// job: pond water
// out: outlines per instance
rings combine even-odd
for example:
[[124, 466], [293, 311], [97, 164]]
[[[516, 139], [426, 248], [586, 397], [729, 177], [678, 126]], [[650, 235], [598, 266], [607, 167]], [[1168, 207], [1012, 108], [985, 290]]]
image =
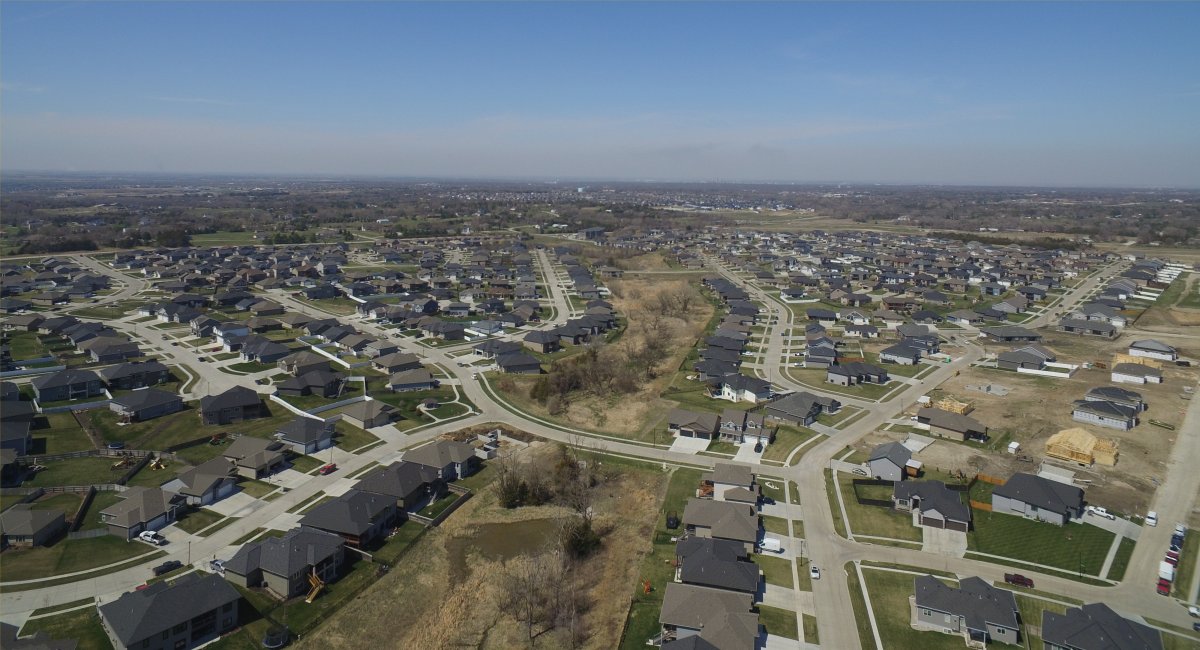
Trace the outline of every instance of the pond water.
[[470, 536], [453, 538], [446, 543], [449, 554], [451, 584], [459, 584], [469, 570], [468, 556], [474, 552], [488, 559], [503, 561], [525, 554], [533, 554], [541, 551], [553, 537], [558, 528], [558, 519], [535, 519], [524, 521], [481, 524], [474, 527], [474, 533]]

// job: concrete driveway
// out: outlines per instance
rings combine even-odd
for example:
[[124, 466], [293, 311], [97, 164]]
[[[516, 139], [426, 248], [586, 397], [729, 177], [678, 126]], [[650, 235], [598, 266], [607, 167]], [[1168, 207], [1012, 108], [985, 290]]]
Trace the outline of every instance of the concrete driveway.
[[953, 557], [963, 557], [968, 547], [967, 536], [964, 532], [947, 529], [939, 529], [926, 526], [922, 526], [922, 552]]
[[232, 495], [205, 507], [205, 509], [212, 511], [223, 516], [240, 516], [258, 509], [268, 502], [253, 497], [243, 492], [239, 492]]
[[1111, 520], [1101, 516], [1095, 515], [1090, 512], [1085, 512], [1084, 516], [1079, 520], [1081, 523], [1090, 524], [1107, 531], [1112, 532], [1117, 535], [1126, 537], [1136, 540], [1140, 537], [1142, 530], [1142, 526], [1121, 518]]
[[708, 448], [710, 441], [703, 438], [695, 438], [683, 436], [678, 436], [672, 443], [669, 451], [681, 453], [694, 454], [704, 451]]

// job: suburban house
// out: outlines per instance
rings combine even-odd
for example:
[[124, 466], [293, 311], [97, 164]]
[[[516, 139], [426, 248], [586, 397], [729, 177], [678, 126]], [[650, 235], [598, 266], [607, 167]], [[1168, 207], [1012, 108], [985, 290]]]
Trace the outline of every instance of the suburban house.
[[1001, 326], [984, 327], [980, 327], [979, 331], [985, 335], [990, 341], [1000, 342], [1039, 341], [1042, 337], [1036, 332], [1019, 326], [1011, 325], [999, 325]]
[[242, 420], [268, 416], [269, 412], [263, 404], [259, 394], [253, 390], [242, 386], [236, 386], [216, 395], [205, 396], [201, 399], [199, 412], [202, 422], [206, 425], [223, 425]]
[[889, 379], [887, 371], [872, 364], [861, 362], [851, 362], [832, 366], [827, 369], [826, 382], [842, 386], [849, 386], [867, 383], [886, 384]]
[[993, 512], [1016, 515], [1064, 526], [1071, 518], [1081, 517], [1084, 509], [1083, 490], [1077, 487], [1026, 473], [1016, 473], [1004, 485], [998, 486], [992, 491], [992, 500]]
[[98, 606], [101, 623], [113, 646], [118, 649], [185, 650], [205, 645], [238, 626], [240, 594], [231, 584], [214, 574], [193, 573], [181, 576], [172, 582], [159, 582], [122, 595], [118, 598]]
[[385, 495], [393, 498], [400, 511], [416, 511], [447, 493], [446, 482], [440, 478], [436, 469], [415, 462], [399, 461], [370, 472], [355, 484], [354, 488], [362, 491]]
[[1013, 591], [995, 587], [976, 576], [960, 579], [958, 588], [952, 588], [930, 574], [914, 578], [913, 615], [913, 627], [932, 630], [954, 635], [961, 635], [968, 646], [996, 642], [1020, 646], [1018, 611]]
[[682, 583], [757, 595], [762, 583], [761, 572], [757, 564], [749, 561], [742, 545], [735, 542], [695, 537], [688, 537], [679, 541], [676, 546], [677, 580]]
[[311, 589], [310, 576], [314, 576], [326, 583], [336, 580], [344, 560], [344, 539], [339, 535], [312, 528], [299, 527], [289, 530], [280, 538], [269, 537], [245, 544], [225, 563], [225, 579], [238, 586], [266, 588], [279, 598], [285, 599], [301, 595]]
[[894, 508], [901, 511], [916, 512], [919, 517], [919, 523], [923, 526], [967, 532], [970, 527], [971, 516], [969, 507], [962, 501], [961, 493], [951, 490], [941, 481], [907, 481], [894, 483], [892, 499]]
[[830, 414], [838, 412], [842, 404], [835, 399], [801, 391], [774, 400], [766, 404], [764, 410], [766, 415], [784, 421], [796, 423], [805, 426], [811, 425], [821, 413]]
[[321, 503], [310, 510], [298, 521], [302, 525], [340, 535], [348, 545], [358, 548], [368, 545], [380, 537], [395, 523], [397, 509], [394, 497], [351, 489], [334, 499]]
[[742, 543], [747, 552], [751, 552], [758, 542], [760, 535], [760, 521], [755, 506], [736, 502], [690, 498], [687, 503], [682, 520], [688, 532], [699, 537], [730, 540]]
[[745, 401], [753, 403], [769, 400], [771, 394], [771, 387], [770, 382], [754, 377], [736, 373], [723, 376], [718, 382], [721, 390], [712, 396], [734, 402]]
[[867, 461], [869, 474], [876, 479], [896, 481], [900, 481], [910, 475], [915, 476], [921, 467], [921, 463], [912, 459], [912, 452], [897, 441], [877, 445], [872, 451]]
[[667, 584], [659, 619], [662, 630], [662, 650], [686, 649], [755, 650], [760, 636], [758, 615], [751, 612], [753, 596], [747, 593], [696, 585], [671, 582]]
[[1164, 646], [1160, 632], [1144, 623], [1122, 617], [1104, 603], [1093, 603], [1069, 608], [1062, 614], [1044, 609], [1042, 616], [1041, 636], [1046, 650], [1162, 650]]
[[55, 541], [67, 531], [64, 512], [60, 510], [46, 509], [34, 509], [31, 503], [13, 505], [0, 513], [0, 548], [18, 547], [46, 546]]
[[496, 358], [496, 365], [505, 373], [522, 374], [541, 374], [541, 368], [540, 363], [537, 358], [529, 354], [520, 352], [502, 355]]
[[225, 450], [222, 455], [227, 462], [232, 465], [236, 474], [244, 478], [257, 479], [269, 475], [282, 468], [285, 463], [282, 443], [263, 439], [251, 436], [242, 436], [235, 439]]
[[399, 372], [390, 376], [387, 387], [394, 392], [404, 392], [435, 389], [439, 384], [438, 380], [434, 378], [430, 371], [424, 368], [417, 368]]
[[1106, 401], [1130, 408], [1137, 412], [1141, 412], [1147, 408], [1142, 395], [1137, 392], [1114, 386], [1097, 386], [1092, 388], [1085, 394], [1084, 399], [1091, 401]]
[[1157, 383], [1162, 383], [1163, 375], [1160, 369], [1147, 365], [1136, 363], [1117, 363], [1111, 369], [1111, 381], [1118, 383], [1132, 383], [1136, 384]]
[[526, 347], [536, 352], [545, 353], [551, 353], [557, 351], [560, 347], [559, 337], [552, 332], [543, 331], [538, 331], [530, 332], [523, 337], [522, 344]]
[[332, 446], [334, 429], [332, 425], [324, 420], [310, 417], [298, 416], [275, 431], [274, 438], [295, 453], [305, 455], [314, 453]]
[[766, 416], [761, 414], [753, 414], [746, 411], [730, 408], [726, 408], [721, 415], [719, 430], [721, 440], [737, 444], [747, 442], [760, 443], [765, 446], [770, 443], [773, 433], [773, 429], [766, 426], [765, 420]]
[[171, 379], [170, 371], [165, 365], [155, 359], [141, 362], [128, 362], [100, 369], [96, 372], [111, 390], [128, 390], [158, 385]]
[[918, 364], [922, 355], [922, 349], [909, 345], [906, 341], [883, 349], [879, 354], [879, 361], [882, 363], [893, 363], [901, 365], [914, 365]]
[[127, 539], [132, 539], [144, 530], [157, 530], [175, 521], [178, 511], [184, 504], [184, 497], [161, 489], [136, 486], [129, 488], [118, 494], [121, 501], [101, 511], [100, 515], [110, 534]]
[[1079, 334], [1112, 338], [1116, 336], [1120, 333], [1120, 329], [1115, 325], [1111, 323], [1095, 320], [1086, 320], [1071, 318], [1064, 318], [1059, 321], [1057, 328], [1058, 331]]
[[313, 395], [331, 399], [340, 396], [344, 388], [346, 381], [345, 375], [325, 369], [313, 370], [297, 376], [290, 377], [276, 385], [276, 394], [282, 396], [302, 396]]
[[667, 413], [667, 429], [670, 434], [683, 437], [713, 439], [718, 429], [720, 422], [719, 416], [715, 413], [707, 412], [697, 412], [676, 408]]
[[1173, 347], [1155, 340], [1144, 339], [1132, 342], [1129, 346], [1128, 354], [1132, 356], [1141, 357], [1173, 362], [1178, 359], [1178, 351]]
[[727, 501], [757, 505], [759, 498], [759, 489], [755, 479], [755, 475], [749, 466], [730, 463], [716, 463], [713, 470], [702, 475], [702, 482], [712, 487], [712, 498], [717, 501]]
[[201, 464], [179, 472], [176, 478], [165, 483], [161, 486], [163, 490], [183, 496], [188, 506], [205, 506], [231, 495], [236, 491], [236, 469], [223, 458], [214, 458]]
[[406, 353], [394, 352], [374, 358], [371, 362], [372, 367], [378, 371], [391, 374], [416, 369], [423, 368], [420, 359], [416, 354]]
[[1085, 400], [1075, 400], [1072, 412], [1072, 420], [1120, 430], [1127, 431], [1138, 424], [1138, 409], [1106, 400]]
[[389, 404], [376, 400], [358, 402], [342, 409], [342, 419], [359, 428], [366, 429], [387, 425], [401, 418], [399, 409]]
[[53, 402], [65, 400], [74, 400], [105, 395], [105, 389], [101, 378], [94, 371], [83, 369], [66, 369], [48, 375], [44, 375], [34, 378], [31, 383], [36, 399], [40, 402]]
[[982, 441], [987, 439], [987, 427], [970, 416], [930, 407], [923, 407], [918, 409], [917, 420], [918, 427], [927, 429], [935, 436], [963, 441], [970, 440]]
[[479, 458], [471, 445], [461, 442], [446, 440], [438, 440], [432, 443], [404, 452], [403, 460], [431, 468], [437, 472], [437, 477], [445, 481], [451, 481], [469, 476], [478, 468]]
[[302, 375], [313, 371], [329, 369], [329, 359], [317, 353], [307, 350], [302, 350], [281, 359], [278, 364], [281, 370], [294, 376]]
[[109, 402], [109, 409], [117, 414], [124, 422], [140, 422], [177, 412], [183, 410], [184, 406], [183, 400], [179, 395], [156, 389], [147, 388], [135, 390], [129, 393], [115, 397]]

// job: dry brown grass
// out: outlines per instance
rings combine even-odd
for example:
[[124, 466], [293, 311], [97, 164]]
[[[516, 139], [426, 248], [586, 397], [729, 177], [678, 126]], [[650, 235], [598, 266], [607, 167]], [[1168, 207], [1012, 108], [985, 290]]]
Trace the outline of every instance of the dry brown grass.
[[[471, 647], [497, 650], [530, 646], [524, 626], [501, 609], [506, 598], [497, 581], [504, 564], [470, 552], [467, 570], [456, 584], [451, 582], [450, 539], [473, 536], [476, 525], [562, 517], [568, 512], [557, 505], [506, 510], [499, 507], [493, 494], [485, 488], [437, 529], [428, 532], [392, 571], [369, 588], [350, 605], [297, 645], [301, 648], [357, 648], [370, 647], [440, 649]], [[617, 647], [642, 554], [645, 550], [665, 478], [653, 471], [626, 469], [597, 488], [594, 504], [596, 528], [604, 534], [601, 549], [577, 567], [577, 582], [585, 588], [589, 606], [581, 619], [589, 634], [583, 648], [605, 649]], [[532, 648], [569, 648], [565, 630], [554, 630], [535, 638]], [[538, 444], [529, 451], [528, 462], [548, 463], [549, 445]], [[539, 548], [530, 548], [531, 556], [543, 551]]]

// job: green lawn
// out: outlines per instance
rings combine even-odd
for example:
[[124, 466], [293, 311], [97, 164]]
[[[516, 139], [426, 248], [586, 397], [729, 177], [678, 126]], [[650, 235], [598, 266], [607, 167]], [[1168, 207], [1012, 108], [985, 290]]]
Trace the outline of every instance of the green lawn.
[[244, 373], [255, 373], [276, 368], [276, 364], [266, 364], [255, 362], [243, 362], [228, 366], [228, 369]]
[[436, 517], [459, 498], [458, 494], [451, 492], [426, 507], [419, 512], [420, 515], [431, 519]]
[[201, 426], [197, 411], [187, 407], [183, 411], [146, 421], [119, 426], [117, 415], [108, 409], [95, 409], [88, 411], [87, 416], [91, 425], [109, 442], [124, 442], [130, 447], [145, 449], [162, 449], [203, 436], [208, 428]]
[[353, 452], [367, 445], [379, 442], [380, 439], [368, 432], [351, 425], [343, 421], [339, 421], [335, 426], [335, 444], [340, 448], [345, 451]]
[[45, 468], [35, 474], [32, 479], [26, 481], [24, 485], [30, 487], [106, 484], [115, 482], [130, 468], [111, 469], [115, 462], [113, 459], [102, 457], [82, 457], [48, 461], [43, 464]]
[[1123, 579], [1130, 559], [1134, 550], [1136, 542], [1132, 539], [1123, 537], [1120, 542], [1117, 552], [1107, 574], [1107, 579], [1118, 581]]
[[798, 639], [797, 621], [796, 612], [759, 604], [758, 608], [760, 624], [765, 628], [767, 633], [789, 639]]
[[90, 539], [63, 540], [51, 546], [7, 551], [0, 576], [3, 581], [14, 581], [27, 580], [86, 570], [138, 558], [143, 561], [163, 554], [142, 543], [126, 541], [114, 536], [104, 536]]
[[106, 524], [101, 519], [100, 513], [104, 510], [121, 501], [120, 493], [115, 491], [98, 491], [89, 506], [88, 510], [85, 514], [85, 519], [79, 530], [88, 530], [105, 528]]
[[57, 510], [64, 513], [68, 520], [72, 518], [75, 514], [82, 502], [81, 495], [73, 493], [65, 492], [42, 498], [32, 503], [32, 509], [39, 510]]
[[792, 572], [792, 561], [760, 554], [752, 557], [752, 561], [762, 569], [766, 583], [791, 589], [795, 587]]
[[769, 533], [784, 535], [789, 535], [788, 525], [788, 521], [783, 518], [771, 516], [762, 516], [761, 519], [765, 530]]
[[51, 638], [57, 640], [73, 639], [78, 641], [78, 647], [82, 650], [111, 650], [113, 646], [103, 628], [96, 608], [87, 608], [58, 615], [26, 621], [19, 632], [23, 636], [31, 635], [37, 632], [44, 632]]
[[807, 614], [802, 614], [803, 625], [805, 640], [808, 643], [819, 645], [819, 637], [816, 618], [814, 616]]
[[[856, 501], [851, 478], [839, 473], [839, 484], [843, 501], [850, 521], [850, 527], [855, 535], [869, 535], [921, 542], [922, 536], [920, 529], [912, 525], [912, 516], [908, 513], [896, 511], [886, 507], [861, 505]], [[837, 511], [837, 504], [833, 503], [832, 508]]]
[[1192, 531], [1185, 535], [1184, 543], [1180, 555], [1180, 563], [1178, 567], [1176, 579], [1174, 583], [1173, 596], [1187, 600], [1192, 594], [1186, 593], [1191, 583], [1191, 577], [1197, 566], [1197, 554], [1200, 554], [1200, 533]]
[[194, 534], [200, 530], [217, 522], [226, 518], [210, 510], [198, 509], [190, 512], [177, 519], [175, 526], [183, 531]]
[[857, 629], [861, 648], [876, 648], [868, 617], [867, 608], [862, 593], [862, 587], [855, 570], [854, 562], [848, 562], [843, 567], [845, 572]]
[[674, 580], [674, 569], [669, 562], [674, 559], [674, 543], [669, 540], [674, 535], [678, 535], [679, 530], [670, 530], [665, 527], [665, 518], [669, 512], [681, 515], [688, 498], [693, 495], [702, 473], [699, 469], [675, 469], [671, 475], [651, 540], [651, 550], [643, 559], [639, 576], [650, 581], [652, 588], [651, 593], [644, 594], [640, 584], [635, 587], [626, 627], [626, 633], [620, 647], [631, 650], [645, 647], [645, 641], [659, 632], [658, 620], [666, 585]]
[[[796, 447], [819, 435], [821, 435], [810, 429], [785, 425], [778, 428], [774, 441], [763, 452], [762, 459], [784, 462]], [[800, 454], [793, 461], [797, 462], [804, 454]]]
[[[910, 609], [908, 599], [913, 593], [914, 575], [875, 570], [863, 566], [863, 575], [881, 639], [885, 648], [920, 648], [924, 650], [962, 650], [963, 638], [932, 631], [916, 631], [910, 627]], [[957, 587], [957, 581], [950, 581], [949, 585]]]
[[1069, 573], [1081, 572], [1094, 576], [1099, 572], [1113, 539], [1113, 533], [1088, 524], [1070, 524], [1060, 527], [1048, 523], [1032, 521], [1016, 516], [973, 510], [973, 531], [968, 534], [968, 546], [971, 550], [1064, 569]]
[[823, 390], [852, 396], [868, 400], [877, 400], [900, 385], [898, 382], [890, 382], [886, 385], [866, 384], [845, 387], [826, 382], [827, 370], [818, 368], [792, 368], [785, 369], [786, 374], [790, 375], [793, 380], [799, 383]]
[[30, 429], [34, 440], [34, 453], [56, 454], [74, 451], [81, 451], [95, 448], [90, 439], [70, 412], [45, 414], [36, 418], [34, 423], [37, 428]]
[[19, 361], [25, 359], [41, 358], [48, 355], [47, 349], [36, 332], [15, 332], [8, 335], [9, 351], [12, 359]]
[[307, 473], [322, 466], [327, 463], [312, 456], [290, 454], [287, 462], [291, 463], [293, 469], [302, 473]]

